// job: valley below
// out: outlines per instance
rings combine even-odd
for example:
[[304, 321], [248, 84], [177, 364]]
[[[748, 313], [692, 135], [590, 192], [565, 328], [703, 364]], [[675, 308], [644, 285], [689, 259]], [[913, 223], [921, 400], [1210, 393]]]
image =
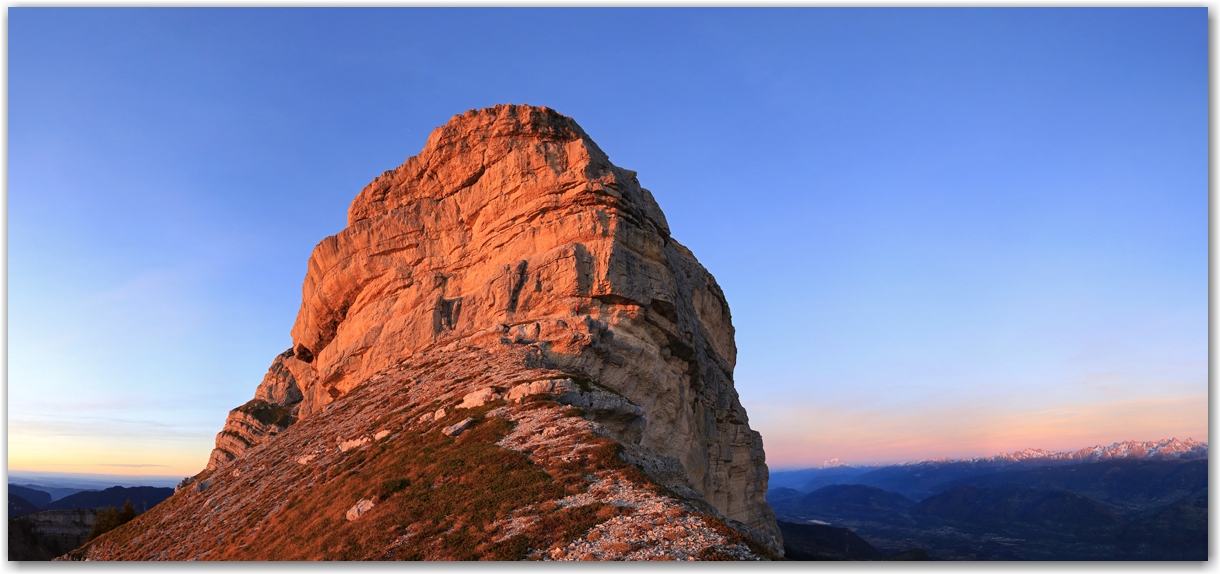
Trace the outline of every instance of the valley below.
[[[803, 491], [783, 486], [769, 490], [768, 499], [782, 524], [811, 524], [848, 529], [875, 548], [881, 557], [919, 549], [935, 560], [1064, 561], [1113, 560], [1207, 560], [1207, 458], [1189, 460], [1116, 460], [1048, 465], [939, 462], [887, 467], [854, 474], [846, 469], [806, 472], [815, 489]], [[785, 527], [785, 545], [797, 543]]]

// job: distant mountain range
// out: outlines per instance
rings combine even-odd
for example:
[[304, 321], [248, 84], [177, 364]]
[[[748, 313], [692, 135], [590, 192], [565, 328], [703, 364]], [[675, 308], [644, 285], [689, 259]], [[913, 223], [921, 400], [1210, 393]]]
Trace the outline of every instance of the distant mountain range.
[[10, 484], [8, 493], [10, 518], [45, 510], [69, 509], [74, 508], [96, 510], [112, 506], [120, 509], [129, 499], [140, 514], [173, 494], [173, 488], [144, 486], [132, 487], [115, 486], [101, 490], [89, 490], [81, 491], [53, 500], [50, 493], [33, 485], [20, 485]]
[[[74, 487], [54, 486], [41, 483], [28, 483], [24, 482], [20, 483], [15, 482], [10, 478], [9, 486], [10, 490], [10, 494], [14, 492], [14, 488], [24, 489], [24, 492], [17, 492], [22, 496], [33, 502], [38, 503], [35, 498], [41, 498], [43, 494], [49, 495], [51, 501], [57, 500], [78, 492], [89, 490], [100, 490], [113, 485], [108, 484], [95, 487]], [[30, 495], [35, 496], [31, 499]], [[33, 494], [35, 492], [41, 494]]]
[[[1208, 443], [1188, 439], [1182, 440], [1173, 438], [1147, 442], [1131, 441], [1117, 442], [1109, 446], [1098, 445], [1074, 451], [1053, 451], [1031, 448], [1011, 453], [1004, 453], [983, 457], [953, 459], [946, 457], [905, 462], [864, 465], [853, 465], [845, 463], [836, 458], [825, 462], [819, 467], [787, 471], [771, 471], [770, 476], [770, 488], [788, 488], [808, 492], [833, 484], [870, 484], [884, 488], [895, 486], [891, 484], [872, 484], [888, 475], [907, 475], [912, 473], [902, 469], [917, 467], [919, 474], [932, 473], [922, 477], [928, 482], [942, 482], [949, 474], [955, 478], [992, 472], [998, 467], [1022, 466], [1029, 467], [1115, 460], [1192, 460], [1208, 458]], [[934, 493], [902, 479], [914, 491], [898, 491], [915, 498], [922, 498]]]
[[[935, 459], [893, 465], [860, 467], [838, 465], [776, 473], [767, 497], [781, 522], [849, 529], [886, 555], [918, 549], [939, 560], [1207, 560], [1207, 443], [1174, 439], [1152, 442], [1125, 442], [1068, 452], [1051, 452], [1034, 449], [970, 459]], [[813, 536], [813, 529], [793, 530], [794, 537]]]
[[[1098, 445], [1084, 448], [1074, 451], [1051, 451], [1035, 448], [1029, 448], [1011, 453], [1004, 452], [986, 457], [960, 458], [941, 457], [894, 463], [879, 463], [864, 465], [853, 465], [837, 458], [824, 461], [821, 466], [801, 470], [826, 470], [850, 468], [869, 468], [951, 462], [990, 462], [1003, 463], [1047, 461], [1092, 462], [1117, 459], [1175, 459], [1188, 460], [1208, 457], [1208, 443], [1188, 438], [1184, 440], [1171, 438], [1154, 441], [1128, 441], [1116, 442], [1108, 446]], [[781, 473], [800, 471], [775, 471]]]
[[129, 499], [138, 513], [142, 513], [174, 494], [172, 488], [144, 486], [134, 487], [115, 486], [99, 491], [83, 491], [52, 502], [47, 509], [67, 509], [71, 508], [94, 509], [101, 509], [112, 506], [120, 509]]
[[8, 492], [10, 500], [15, 496], [19, 497], [28, 503], [32, 504], [38, 508], [46, 508], [51, 504], [53, 497], [49, 492], [34, 488], [18, 485], [10, 484]]
[[1109, 446], [1098, 445], [1074, 451], [1048, 451], [1041, 449], [1028, 448], [1014, 453], [1002, 453], [987, 457], [963, 459], [932, 459], [903, 464], [919, 464], [925, 462], [994, 462], [998, 463], [1035, 462], [1095, 462], [1120, 459], [1161, 460], [1188, 460], [1208, 457], [1208, 443], [1191, 439], [1181, 440], [1173, 438], [1145, 442], [1129, 441], [1117, 442]]

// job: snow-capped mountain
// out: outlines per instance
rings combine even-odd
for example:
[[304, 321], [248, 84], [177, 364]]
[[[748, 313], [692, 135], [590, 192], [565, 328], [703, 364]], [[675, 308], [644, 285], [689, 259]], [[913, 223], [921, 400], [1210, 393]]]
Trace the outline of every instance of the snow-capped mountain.
[[819, 467], [787, 471], [772, 471], [772, 478], [776, 479], [779, 475], [803, 472], [849, 469], [871, 469], [935, 464], [972, 463], [1000, 466], [1017, 463], [1032, 465], [1052, 465], [1127, 459], [1132, 460], [1191, 460], [1208, 458], [1209, 443], [1188, 438], [1184, 440], [1172, 438], [1153, 441], [1125, 441], [1106, 446], [1098, 445], [1074, 451], [1050, 451], [1033, 447], [1010, 453], [1005, 452], [991, 456], [968, 458], [939, 457], [894, 463], [855, 464], [836, 458], [824, 461]]
[[1181, 440], [1172, 438], [1145, 442], [1129, 441], [1117, 442], [1109, 446], [1098, 445], [1074, 451], [1064, 451], [1060, 452], [1029, 448], [1012, 453], [1002, 453], [992, 456], [959, 460], [965, 462], [1093, 462], [1120, 459], [1157, 460], [1177, 459], [1182, 460], [1208, 458], [1208, 443], [1191, 439]]

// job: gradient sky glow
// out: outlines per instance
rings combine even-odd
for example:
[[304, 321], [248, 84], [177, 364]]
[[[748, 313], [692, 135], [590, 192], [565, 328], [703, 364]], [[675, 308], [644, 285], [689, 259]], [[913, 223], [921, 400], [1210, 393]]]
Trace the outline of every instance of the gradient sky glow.
[[754, 429], [761, 430], [772, 470], [814, 465], [833, 457], [858, 463], [985, 455], [1025, 448], [1070, 449], [1129, 440], [1208, 436], [1208, 9], [363, 9], [8, 9], [8, 469], [187, 476], [201, 470], [228, 410], [248, 400], [275, 355], [288, 347], [309, 253], [318, 241], [342, 229], [350, 200], [374, 177], [420, 151], [429, 132], [463, 110], [510, 102], [549, 106], [576, 119], [618, 166], [635, 170], [663, 207], [674, 233], [720, 281], [732, 309], [739, 351], [735, 382]]

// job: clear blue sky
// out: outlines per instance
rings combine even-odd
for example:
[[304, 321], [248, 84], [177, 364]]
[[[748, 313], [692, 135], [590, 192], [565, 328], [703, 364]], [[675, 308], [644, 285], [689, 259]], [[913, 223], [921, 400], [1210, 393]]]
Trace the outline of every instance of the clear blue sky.
[[902, 9], [898, 10], [438, 9], [8, 9], [8, 396], [10, 469], [111, 473], [190, 474], [201, 468], [229, 409], [247, 401], [274, 356], [288, 347], [307, 259], [317, 241], [343, 228], [348, 203], [369, 180], [419, 151], [430, 131], [462, 111], [506, 102], [549, 106], [576, 119], [618, 165], [635, 170], [665, 211], [676, 238], [689, 246], [725, 289], [737, 329], [737, 387], [774, 469], [815, 464], [834, 456], [855, 463], [983, 454], [1029, 447], [1065, 449], [1129, 439], [1207, 438], [1208, 92], [1207, 9]]

